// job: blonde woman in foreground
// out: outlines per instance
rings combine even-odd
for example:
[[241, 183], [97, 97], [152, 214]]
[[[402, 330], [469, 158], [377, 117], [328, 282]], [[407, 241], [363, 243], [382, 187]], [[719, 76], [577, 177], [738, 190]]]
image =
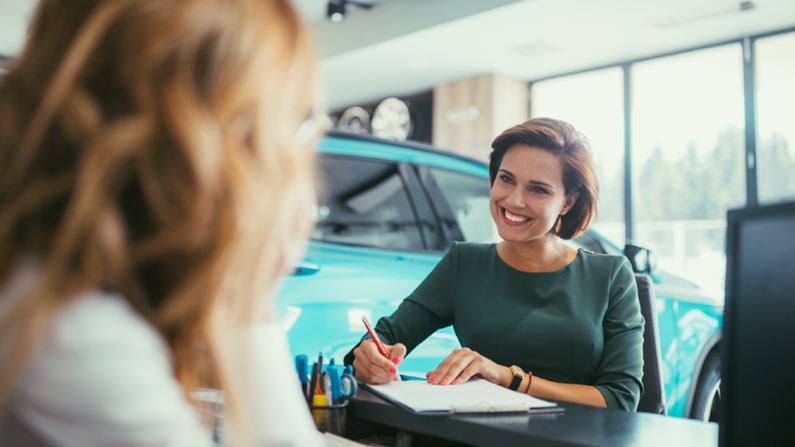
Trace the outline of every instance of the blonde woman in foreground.
[[273, 320], [270, 297], [291, 262], [299, 257], [310, 228], [312, 197], [310, 136], [298, 129], [314, 105], [315, 67], [308, 36], [288, 0], [41, 0], [25, 47], [0, 82], [0, 446], [212, 446], [214, 422], [203, 419], [191, 391], [207, 388], [224, 390], [223, 445], [315, 446], [323, 444], [299, 391], [284, 334]]

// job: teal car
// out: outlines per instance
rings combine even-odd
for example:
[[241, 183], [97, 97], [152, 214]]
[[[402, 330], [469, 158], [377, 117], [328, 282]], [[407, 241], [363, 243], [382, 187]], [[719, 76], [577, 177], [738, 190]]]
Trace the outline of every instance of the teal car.
[[[319, 352], [341, 364], [344, 356], [365, 334], [362, 315], [374, 323], [380, 318], [391, 314], [436, 265], [453, 241], [496, 242], [499, 238], [488, 207], [489, 195], [488, 169], [486, 163], [417, 143], [401, 143], [353, 134], [330, 133], [319, 141], [317, 171], [319, 203], [315, 213], [316, 225], [304, 259], [296, 265], [293, 275], [285, 278], [276, 299], [276, 308], [294, 354], [315, 355]], [[722, 297], [711, 297], [691, 282], [654, 268], [649, 264], [647, 269], [655, 284], [666, 397], [669, 415], [714, 419], [720, 376], [718, 350], [723, 307]], [[400, 373], [421, 376], [434, 369], [452, 350], [461, 347], [451, 327], [436, 332], [409, 354], [401, 365]], [[595, 252], [621, 254], [622, 250], [591, 229], [572, 243]]]

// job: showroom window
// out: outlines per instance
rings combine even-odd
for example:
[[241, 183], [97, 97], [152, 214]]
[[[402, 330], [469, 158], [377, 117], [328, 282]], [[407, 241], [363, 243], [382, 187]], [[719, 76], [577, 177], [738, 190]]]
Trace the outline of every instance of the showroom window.
[[592, 149], [600, 185], [599, 216], [593, 228], [622, 247], [625, 239], [624, 212], [624, 129], [623, 106], [623, 76], [621, 68], [610, 68], [533, 83], [531, 87], [531, 117], [549, 117], [563, 120], [571, 124], [587, 138]]
[[633, 207], [636, 223], [634, 237], [636, 241], [653, 245], [657, 250], [660, 268], [689, 279], [705, 287], [723, 287], [725, 271], [724, 248], [726, 210], [746, 204], [742, 46], [737, 43], [632, 64], [631, 80], [632, 94]]
[[757, 135], [758, 185], [759, 202], [765, 204], [795, 199], [795, 32], [756, 40], [756, 82], [758, 131]]
[[312, 239], [327, 242], [400, 250], [423, 251], [424, 247], [412, 206], [396, 164], [376, 160], [347, 157], [321, 156], [318, 161], [318, 206], [316, 212], [316, 227], [312, 234]]

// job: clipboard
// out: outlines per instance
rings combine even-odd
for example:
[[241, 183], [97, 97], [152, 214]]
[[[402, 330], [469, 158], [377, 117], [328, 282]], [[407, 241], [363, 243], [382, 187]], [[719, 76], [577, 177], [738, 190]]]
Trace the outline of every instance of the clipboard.
[[530, 413], [535, 414], [563, 413], [564, 409], [555, 403], [546, 401], [527, 395], [508, 390], [481, 379], [475, 379], [464, 384], [443, 386], [430, 384], [424, 381], [407, 381], [385, 385], [374, 385], [360, 384], [376, 395], [406, 410], [420, 415], [439, 416], [458, 414]]
[[557, 405], [548, 407], [529, 407], [522, 405], [498, 405], [491, 402], [481, 402], [483, 403], [470, 407], [451, 407], [449, 414], [468, 414], [475, 413], [479, 414], [488, 413], [518, 413], [541, 414], [551, 414], [564, 412], [566, 408]]

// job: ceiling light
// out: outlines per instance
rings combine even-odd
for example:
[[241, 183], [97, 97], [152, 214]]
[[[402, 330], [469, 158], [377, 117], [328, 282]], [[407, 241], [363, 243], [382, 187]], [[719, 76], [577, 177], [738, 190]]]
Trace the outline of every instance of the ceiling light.
[[362, 9], [371, 9], [375, 4], [348, 0], [329, 0], [327, 7], [327, 17], [334, 22], [342, 22], [347, 14], [347, 7], [349, 4]]
[[517, 47], [510, 48], [508, 49], [518, 56], [520, 56], [529, 59], [536, 59], [542, 56], [563, 51], [559, 47], [543, 40], [536, 40]]
[[730, 2], [722, 3], [706, 7], [698, 8], [673, 16], [654, 21], [652, 25], [659, 28], [665, 28], [684, 23], [708, 18], [729, 13], [741, 12], [753, 9], [757, 6], [752, 1], [745, 1], [743, 2]]
[[344, 19], [346, 12], [346, 2], [343, 0], [330, 0], [327, 6], [327, 16], [331, 21], [336, 22], [340, 22]]

